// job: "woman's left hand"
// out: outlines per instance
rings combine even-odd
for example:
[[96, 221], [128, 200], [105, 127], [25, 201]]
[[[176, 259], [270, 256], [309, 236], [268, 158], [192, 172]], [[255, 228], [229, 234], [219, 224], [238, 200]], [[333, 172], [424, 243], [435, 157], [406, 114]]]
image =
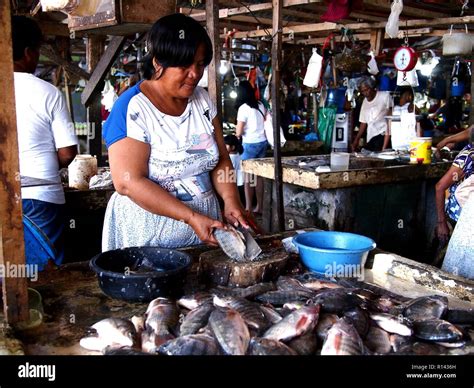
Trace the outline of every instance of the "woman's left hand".
[[231, 200], [233, 201], [225, 201], [224, 212], [224, 216], [228, 223], [236, 227], [240, 225], [247, 229], [250, 227], [246, 219], [244, 211], [239, 201]]

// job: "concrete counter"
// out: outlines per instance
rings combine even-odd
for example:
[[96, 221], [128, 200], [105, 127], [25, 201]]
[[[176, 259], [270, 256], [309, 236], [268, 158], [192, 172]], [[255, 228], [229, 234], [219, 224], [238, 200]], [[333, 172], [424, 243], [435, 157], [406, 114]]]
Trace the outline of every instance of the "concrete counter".
[[[364, 157], [360, 158], [352, 157], [348, 170], [323, 173], [315, 173], [317, 165], [328, 165], [329, 154], [319, 156], [282, 158], [283, 174], [283, 195], [286, 229], [316, 227], [325, 230], [334, 230], [358, 233], [373, 238], [382, 249], [419, 261], [430, 262], [434, 259], [437, 243], [435, 238], [436, 216], [435, 193], [434, 186], [449, 168], [452, 163], [446, 162], [427, 165], [400, 164], [396, 161]], [[274, 183], [274, 163], [272, 158], [243, 161], [243, 171], [255, 174], [264, 178], [264, 193], [263, 228], [268, 232], [277, 231]]]

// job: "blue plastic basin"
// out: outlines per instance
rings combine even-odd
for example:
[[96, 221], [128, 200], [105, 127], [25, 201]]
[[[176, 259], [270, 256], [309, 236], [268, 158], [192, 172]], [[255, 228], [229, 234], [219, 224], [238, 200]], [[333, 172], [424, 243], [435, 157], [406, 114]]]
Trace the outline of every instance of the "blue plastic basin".
[[376, 247], [375, 242], [370, 238], [360, 235], [351, 233], [331, 231], [316, 231], [297, 235], [293, 238], [293, 242], [298, 249], [303, 264], [311, 271], [331, 277], [351, 276], [351, 271], [356, 271], [354, 277], [356, 277], [358, 271], [363, 271], [363, 267], [369, 251]]

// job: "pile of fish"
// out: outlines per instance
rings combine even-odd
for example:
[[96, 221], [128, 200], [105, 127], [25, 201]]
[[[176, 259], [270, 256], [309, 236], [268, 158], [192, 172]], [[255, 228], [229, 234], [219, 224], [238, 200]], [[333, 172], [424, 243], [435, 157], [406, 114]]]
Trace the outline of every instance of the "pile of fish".
[[361, 282], [345, 280], [337, 283], [308, 276], [290, 277], [281, 275], [276, 282], [261, 283], [242, 289], [219, 287], [185, 296], [178, 300], [159, 298], [152, 301], [143, 316], [135, 316], [130, 319], [107, 318], [93, 325], [94, 335], [81, 339], [80, 345], [86, 349], [100, 351], [105, 354], [215, 355], [307, 355], [438, 354], [465, 354], [474, 353], [473, 331], [474, 315], [473, 310], [450, 310], [446, 297], [435, 295], [409, 299]]

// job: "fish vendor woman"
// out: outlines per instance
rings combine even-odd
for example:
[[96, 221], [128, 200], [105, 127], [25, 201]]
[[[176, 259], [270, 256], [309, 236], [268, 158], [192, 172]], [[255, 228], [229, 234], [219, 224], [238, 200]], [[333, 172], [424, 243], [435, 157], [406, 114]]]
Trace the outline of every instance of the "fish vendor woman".
[[211, 41], [204, 28], [192, 18], [181, 14], [173, 14], [161, 18], [152, 26], [147, 39], [148, 53], [146, 65], [146, 80], [137, 84], [120, 96], [104, 126], [103, 135], [108, 149], [110, 166], [116, 192], [111, 198], [106, 209], [102, 243], [102, 251], [134, 246], [157, 246], [165, 248], [175, 248], [204, 243], [217, 246], [213, 233], [214, 228], [224, 228], [222, 217], [217, 195], [222, 198], [224, 219], [231, 224], [248, 228], [233, 175], [234, 171], [226, 149], [216, 107], [205, 90], [197, 86], [213, 54]]

